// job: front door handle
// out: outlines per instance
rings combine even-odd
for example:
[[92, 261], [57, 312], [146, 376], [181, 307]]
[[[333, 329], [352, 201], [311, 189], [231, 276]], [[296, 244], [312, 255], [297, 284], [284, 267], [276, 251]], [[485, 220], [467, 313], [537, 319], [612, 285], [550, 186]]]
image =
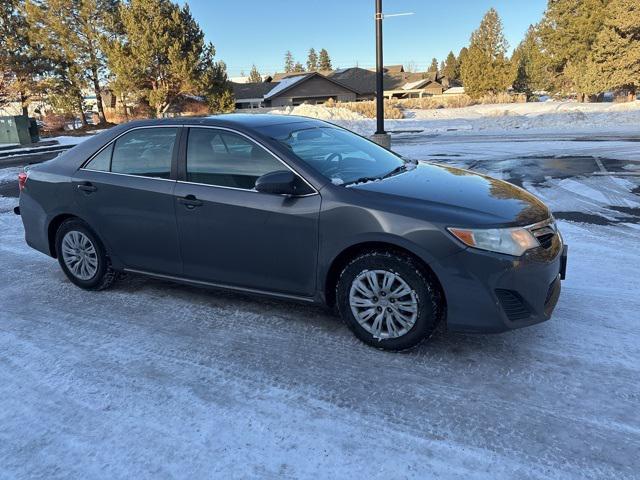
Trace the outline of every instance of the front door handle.
[[187, 195], [186, 197], [182, 197], [178, 199], [178, 202], [186, 206], [186, 208], [191, 209], [204, 205], [202, 201], [197, 199], [194, 195]]
[[91, 193], [96, 191], [97, 187], [93, 185], [89, 182], [84, 182], [77, 185], [78, 189], [87, 193]]

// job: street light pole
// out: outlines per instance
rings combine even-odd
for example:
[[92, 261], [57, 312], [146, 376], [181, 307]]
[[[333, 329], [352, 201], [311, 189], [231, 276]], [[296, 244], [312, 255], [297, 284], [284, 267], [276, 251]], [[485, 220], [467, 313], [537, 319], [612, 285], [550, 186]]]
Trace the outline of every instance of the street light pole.
[[[391, 138], [389, 134], [385, 132], [384, 125], [384, 74], [383, 51], [383, 38], [382, 25], [385, 15], [382, 12], [382, 0], [375, 0], [375, 19], [376, 41], [376, 114], [377, 128], [375, 134], [371, 136], [371, 140], [388, 149], [391, 147]], [[408, 13], [398, 13], [387, 15], [385, 17], [391, 17], [413, 15], [413, 11]]]
[[376, 110], [377, 126], [376, 135], [382, 135], [386, 133], [384, 129], [384, 91], [383, 76], [384, 72], [383, 53], [383, 36], [382, 27], [383, 21], [382, 4], [382, 0], [375, 0], [376, 2], [375, 22], [376, 36]]
[[377, 128], [375, 134], [370, 138], [376, 143], [386, 148], [390, 148], [391, 144], [390, 135], [385, 132], [384, 127], [384, 86], [383, 77], [384, 73], [383, 54], [383, 40], [382, 25], [383, 21], [382, 4], [382, 0], [375, 0], [375, 19], [376, 41], [376, 114]]

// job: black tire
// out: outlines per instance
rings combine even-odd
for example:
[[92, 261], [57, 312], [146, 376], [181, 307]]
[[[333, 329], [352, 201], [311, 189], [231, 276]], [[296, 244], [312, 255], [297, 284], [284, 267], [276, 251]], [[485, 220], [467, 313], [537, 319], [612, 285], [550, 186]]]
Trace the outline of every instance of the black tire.
[[[431, 274], [415, 260], [409, 256], [392, 252], [376, 251], [361, 253], [346, 265], [339, 276], [336, 288], [337, 307], [340, 315], [357, 337], [367, 344], [380, 349], [396, 351], [408, 350], [415, 347], [431, 336], [439, 323], [444, 311], [442, 295], [438, 284]], [[400, 276], [405, 283], [409, 286], [417, 301], [417, 313], [414, 325], [405, 333], [400, 336], [388, 338], [377, 338], [360, 324], [354, 315], [350, 303], [350, 292], [353, 283], [364, 271], [384, 270]]]
[[[61, 224], [56, 233], [55, 244], [58, 261], [63, 271], [70, 281], [79, 287], [87, 290], [96, 291], [105, 289], [111, 286], [116, 279], [117, 273], [112, 267], [103, 244], [97, 236], [89, 227], [86, 223], [76, 217], [65, 221]], [[73, 231], [76, 231], [81, 233], [89, 239], [95, 249], [97, 261], [97, 268], [95, 273], [91, 278], [83, 279], [76, 276], [69, 268], [65, 262], [62, 252], [62, 241], [66, 234]]]

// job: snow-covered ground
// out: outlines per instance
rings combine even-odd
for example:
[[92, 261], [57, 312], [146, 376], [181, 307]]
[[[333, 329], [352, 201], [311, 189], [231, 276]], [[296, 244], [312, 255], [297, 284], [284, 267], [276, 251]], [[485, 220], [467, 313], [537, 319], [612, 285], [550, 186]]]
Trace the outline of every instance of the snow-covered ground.
[[[200, 289], [134, 276], [120, 280], [112, 290], [98, 293], [83, 292], [66, 280], [55, 261], [26, 247], [20, 218], [8, 212], [16, 198], [0, 198], [0, 478], [285, 478], [634, 479], [640, 471], [640, 239], [640, 178], [593, 175], [595, 171], [632, 171], [638, 166], [637, 143], [621, 137], [609, 141], [570, 141], [571, 129], [556, 128], [551, 134], [518, 136], [510, 129], [494, 135], [487, 132], [398, 134], [393, 147], [408, 157], [469, 167], [519, 183], [542, 197], [557, 212], [568, 213], [559, 225], [570, 248], [568, 276], [554, 318], [543, 324], [500, 335], [462, 335], [440, 332], [428, 343], [408, 354], [389, 354], [361, 345], [340, 321], [321, 308]], [[0, 183], [12, 180], [15, 172], [0, 171]], [[601, 125], [599, 135], [618, 135], [618, 126], [607, 130]]]
[[[409, 110], [405, 112], [407, 118], [400, 120], [386, 120], [386, 129], [390, 131], [399, 130], [422, 130], [426, 133], [436, 134], [453, 131], [466, 134], [491, 133], [511, 134], [525, 132], [541, 134], [548, 133], [600, 133], [606, 130], [609, 134], [616, 133], [632, 133], [639, 134], [640, 116], [640, 101], [625, 103], [598, 103], [552, 102], [479, 105], [461, 108], [454, 108], [423, 110]], [[270, 111], [269, 113], [291, 114], [314, 117], [337, 123], [365, 135], [370, 135], [375, 129], [375, 120], [366, 119], [359, 114], [342, 107], [330, 108], [320, 105], [303, 105], [295, 107], [287, 107]]]

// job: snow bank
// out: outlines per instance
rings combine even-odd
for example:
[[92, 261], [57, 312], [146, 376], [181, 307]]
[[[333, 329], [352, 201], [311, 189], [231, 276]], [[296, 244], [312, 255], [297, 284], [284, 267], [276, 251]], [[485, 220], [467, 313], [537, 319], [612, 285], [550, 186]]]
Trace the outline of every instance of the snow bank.
[[331, 121], [341, 121], [366, 120], [366, 118], [360, 114], [343, 107], [328, 107], [321, 105], [305, 105], [307, 104], [293, 107], [286, 107], [279, 109], [269, 111], [269, 113], [287, 115], [297, 115]]
[[423, 110], [411, 110], [406, 115], [414, 120], [437, 122], [448, 122], [452, 120], [463, 120], [469, 123], [472, 130], [477, 131], [487, 130], [540, 129], [570, 130], [581, 129], [595, 129], [614, 126], [637, 126], [640, 121], [640, 101], [625, 103], [604, 103], [584, 104], [573, 102], [549, 102], [493, 105], [479, 105], [455, 109]]
[[[640, 101], [625, 103], [602, 103], [548, 102], [478, 105], [460, 108], [420, 110], [416, 109], [405, 110], [405, 120], [386, 120], [387, 131], [419, 130], [435, 134], [451, 131], [471, 133], [529, 131], [537, 131], [570, 132], [579, 130], [583, 132], [597, 132], [606, 127], [609, 131], [613, 130], [636, 131], [640, 121]], [[369, 135], [375, 130], [375, 121], [343, 107], [329, 107], [322, 105], [302, 105], [295, 107], [287, 107], [270, 111], [269, 113], [306, 116], [333, 122], [362, 134]]]

